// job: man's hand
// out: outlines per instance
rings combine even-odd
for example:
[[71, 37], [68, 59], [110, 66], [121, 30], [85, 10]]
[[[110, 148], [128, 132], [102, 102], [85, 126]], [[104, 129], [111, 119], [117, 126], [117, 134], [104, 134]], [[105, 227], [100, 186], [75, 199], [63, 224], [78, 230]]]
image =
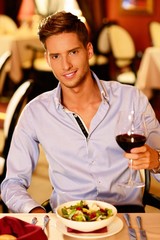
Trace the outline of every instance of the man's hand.
[[132, 168], [136, 170], [145, 169], [149, 169], [149, 170], [158, 168], [159, 164], [158, 157], [158, 152], [154, 149], [153, 149], [146, 144], [144, 146], [137, 148], [133, 148], [131, 151], [131, 153], [125, 153], [124, 156], [129, 159], [132, 159]]

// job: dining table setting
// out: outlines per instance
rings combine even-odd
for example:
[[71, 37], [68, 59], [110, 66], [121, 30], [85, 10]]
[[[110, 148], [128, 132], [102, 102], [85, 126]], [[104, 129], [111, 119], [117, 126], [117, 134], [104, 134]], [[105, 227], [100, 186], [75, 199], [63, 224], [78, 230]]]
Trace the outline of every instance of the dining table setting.
[[160, 90], [160, 48], [158, 47], [147, 47], [144, 52], [141, 60], [137, 74], [137, 79], [135, 85], [135, 86], [143, 92], [150, 100], [153, 94], [153, 90]]
[[[118, 213], [115, 218], [113, 222], [107, 226], [107, 231], [87, 232], [83, 233], [69, 230], [60, 222], [55, 213], [45, 213], [47, 214], [39, 213], [37, 214], [33, 213], [27, 214], [29, 213], [4, 213], [0, 215], [0, 219], [7, 217], [12, 217], [21, 221], [27, 222], [28, 224], [36, 226], [42, 228], [41, 234], [43, 235], [41, 239], [45, 239], [43, 234], [44, 232], [48, 240], [72, 240], [77, 239], [81, 240], [81, 239], [85, 240], [92, 239], [99, 239], [106, 240], [104, 239], [118, 240], [122, 239], [129, 240], [137, 239], [138, 240], [156, 240], [160, 239], [160, 213], [131, 213], [127, 214], [127, 215], [130, 220], [128, 224], [125, 219], [126, 218], [126, 214]], [[138, 217], [141, 221], [141, 226], [138, 224], [137, 219]], [[32, 240], [31, 236], [29, 240]]]
[[[23, 68], [29, 69], [31, 67], [33, 56], [33, 52], [31, 48], [31, 47], [36, 48], [42, 49], [42, 46], [38, 38], [37, 31], [37, 30], [29, 28], [28, 26], [24, 26], [17, 28], [17, 29], [14, 33], [10, 34], [1, 34], [0, 37], [0, 55], [7, 51], [11, 51], [10, 66], [10, 68], [9, 75], [12, 81], [17, 84], [22, 80], [23, 76]], [[42, 56], [43, 54], [43, 50], [41, 55]]]

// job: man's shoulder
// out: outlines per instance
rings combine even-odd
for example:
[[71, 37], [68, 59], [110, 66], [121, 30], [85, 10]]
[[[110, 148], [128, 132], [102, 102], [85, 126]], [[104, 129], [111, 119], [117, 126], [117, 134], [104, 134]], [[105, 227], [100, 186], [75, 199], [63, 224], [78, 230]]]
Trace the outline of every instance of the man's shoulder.
[[139, 91], [135, 86], [127, 84], [123, 84], [115, 80], [103, 81], [105, 80], [100, 80], [104, 86], [106, 86], [107, 89], [110, 89], [122, 91]]
[[53, 98], [54, 94], [54, 90], [50, 90], [52, 91], [47, 91], [40, 94], [30, 101], [33, 102], [37, 102], [35, 103], [47, 101], [52, 98]]
[[26, 107], [28, 110], [31, 109], [37, 109], [41, 106], [46, 106], [46, 107], [50, 105], [51, 101], [52, 103], [55, 101], [53, 101], [55, 93], [54, 94], [54, 90], [50, 90], [52, 91], [48, 91], [40, 94], [34, 98], [30, 101], [28, 103], [26, 106]]

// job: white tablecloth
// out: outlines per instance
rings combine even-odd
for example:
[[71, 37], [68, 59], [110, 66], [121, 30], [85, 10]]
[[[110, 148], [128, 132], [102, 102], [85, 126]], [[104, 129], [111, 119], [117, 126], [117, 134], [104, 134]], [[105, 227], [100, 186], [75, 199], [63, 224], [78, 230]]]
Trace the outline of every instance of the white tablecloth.
[[145, 50], [145, 51], [140, 64], [137, 76], [136, 85], [136, 87], [143, 91], [147, 96], [150, 99], [152, 96], [152, 90], [155, 89], [160, 89], [160, 48], [152, 47], [150, 47]]
[[[135, 228], [137, 236], [137, 240], [140, 240], [140, 236], [138, 227], [136, 221], [136, 216], [138, 215], [142, 217], [142, 223], [143, 227], [146, 231], [147, 237], [148, 240], [159, 240], [160, 238], [160, 213], [144, 213], [138, 214], [132, 213], [131, 215], [130, 213], [132, 227]], [[56, 227], [56, 223], [57, 219], [55, 214], [51, 213], [47, 214], [50, 218], [50, 220], [46, 230], [46, 234], [47, 234], [49, 240], [76, 240], [77, 238], [73, 238], [69, 236], [65, 235], [59, 230]], [[42, 226], [43, 226], [43, 219], [46, 214], [0, 214], [0, 218], [7, 215], [15, 217], [25, 221], [31, 223], [33, 217], [37, 217], [38, 221], [37, 225]], [[123, 214], [118, 214], [118, 216], [122, 221], [124, 225], [121, 231], [109, 237], [101, 238], [103, 240], [108, 240], [106, 239], [115, 240], [129, 240], [128, 231], [127, 225], [126, 224], [123, 218]], [[87, 240], [87, 238], [82, 238], [84, 239]], [[77, 239], [82, 239], [81, 237]]]
[[32, 50], [26, 48], [28, 47], [25, 46], [29, 45], [38, 47], [42, 48], [42, 46], [35, 32], [34, 32], [29, 29], [18, 29], [17, 32], [16, 31], [14, 35], [0, 35], [0, 55], [6, 51], [10, 49], [12, 53], [10, 71], [10, 76], [13, 81], [13, 82], [18, 83], [22, 78], [22, 67], [27, 65], [28, 68], [30, 64], [31, 66], [31, 61], [33, 54]]

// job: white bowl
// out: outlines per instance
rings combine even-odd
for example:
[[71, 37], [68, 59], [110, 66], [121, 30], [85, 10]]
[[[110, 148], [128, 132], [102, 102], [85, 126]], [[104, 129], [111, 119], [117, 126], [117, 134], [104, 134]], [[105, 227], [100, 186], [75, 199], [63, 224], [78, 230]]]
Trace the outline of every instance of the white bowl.
[[73, 201], [61, 204], [56, 209], [56, 213], [57, 217], [61, 222], [63, 224], [67, 227], [84, 232], [89, 232], [97, 230], [109, 225], [114, 219], [115, 218], [117, 213], [117, 209], [112, 205], [108, 203], [100, 201], [92, 200], [84, 200], [87, 205], [95, 203], [98, 206], [103, 209], [108, 208], [108, 209], [112, 209], [113, 215], [105, 219], [97, 221], [93, 221], [89, 222], [87, 221], [83, 222], [71, 220], [66, 218], [62, 217], [62, 211], [61, 211], [63, 207], [70, 207], [71, 205], [75, 205], [81, 201], [82, 200], [77, 200], [79, 201]]

